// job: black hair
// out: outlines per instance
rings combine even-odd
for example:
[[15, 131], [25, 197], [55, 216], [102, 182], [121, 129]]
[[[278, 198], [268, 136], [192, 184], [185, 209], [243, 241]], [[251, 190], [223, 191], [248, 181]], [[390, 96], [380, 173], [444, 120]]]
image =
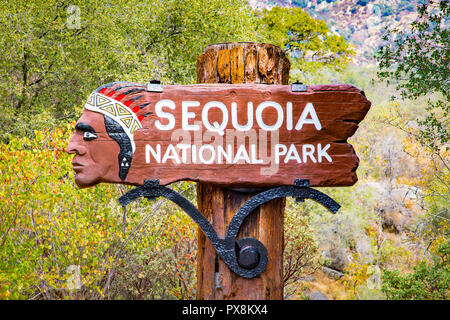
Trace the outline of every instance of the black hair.
[[[125, 180], [131, 165], [133, 154], [132, 146], [130, 139], [123, 129], [118, 123], [108, 116], [104, 114], [104, 120], [107, 134], [119, 144], [120, 150], [118, 157], [119, 165], [119, 176], [122, 181]], [[113, 91], [118, 92], [123, 89], [130, 88], [122, 93], [125, 97], [119, 101], [123, 103], [130, 100], [134, 102], [143, 96], [135, 94], [140, 92], [144, 93], [146, 91], [146, 87], [142, 84], [122, 81], [117, 82], [114, 82], [103, 85], [97, 88], [96, 92], [100, 92], [105, 88], [107, 93]], [[138, 106], [141, 110], [146, 107], [151, 103], [147, 102]], [[142, 116], [146, 117], [153, 112], [147, 112]]]
[[119, 167], [119, 176], [122, 181], [124, 181], [127, 175], [130, 168], [133, 155], [132, 147], [130, 139], [122, 127], [118, 123], [108, 116], [104, 114], [104, 121], [107, 134], [118, 143], [120, 147], [120, 151], [118, 155]]

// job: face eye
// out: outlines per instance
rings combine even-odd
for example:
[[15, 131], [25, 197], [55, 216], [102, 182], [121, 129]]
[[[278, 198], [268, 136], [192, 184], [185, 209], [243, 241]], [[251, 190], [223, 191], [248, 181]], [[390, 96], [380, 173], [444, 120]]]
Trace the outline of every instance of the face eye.
[[96, 133], [85, 131], [83, 134], [83, 139], [86, 141], [90, 141], [98, 138], [98, 135]]

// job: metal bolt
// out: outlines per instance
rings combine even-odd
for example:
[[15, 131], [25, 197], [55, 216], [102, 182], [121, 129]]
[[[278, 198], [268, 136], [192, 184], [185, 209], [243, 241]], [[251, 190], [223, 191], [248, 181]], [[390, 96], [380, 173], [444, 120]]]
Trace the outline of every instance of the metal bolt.
[[238, 257], [238, 262], [240, 266], [246, 269], [252, 269], [259, 265], [260, 258], [260, 254], [256, 248], [252, 246], [245, 246], [240, 249]]
[[161, 84], [160, 80], [150, 80], [147, 84], [147, 91], [154, 92], [163, 92], [162, 84]]
[[301, 82], [299, 82], [298, 80], [294, 83], [292, 83], [291, 88], [292, 91], [295, 92], [303, 92], [307, 91], [307, 86]]

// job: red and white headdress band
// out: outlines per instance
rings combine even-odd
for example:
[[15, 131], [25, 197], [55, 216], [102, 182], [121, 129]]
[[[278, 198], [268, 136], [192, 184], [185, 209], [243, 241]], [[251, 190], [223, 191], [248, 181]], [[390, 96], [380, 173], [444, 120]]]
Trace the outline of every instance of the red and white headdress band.
[[88, 110], [100, 113], [106, 115], [111, 118], [122, 127], [125, 132], [129, 138], [132, 146], [133, 154], [135, 151], [134, 132], [142, 127], [140, 120], [134, 111], [124, 104], [112, 98], [97, 92], [93, 92], [90, 96], [84, 107]]

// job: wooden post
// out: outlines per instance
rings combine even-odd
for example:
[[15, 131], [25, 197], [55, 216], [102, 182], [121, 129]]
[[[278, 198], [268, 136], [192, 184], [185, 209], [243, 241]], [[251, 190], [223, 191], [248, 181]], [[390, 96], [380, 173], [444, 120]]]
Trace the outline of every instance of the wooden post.
[[[263, 205], [250, 214], [243, 223], [237, 238], [252, 237], [261, 241], [268, 250], [269, 260], [265, 271], [260, 275], [251, 279], [242, 278], [230, 271], [226, 265], [216, 253], [214, 248], [200, 229], [198, 233], [197, 281], [197, 299], [205, 300], [234, 299], [252, 300], [283, 299], [283, 227], [285, 199], [277, 199]], [[280, 48], [269, 44], [249, 43], [225, 43], [206, 46], [203, 54], [198, 57], [197, 64], [197, 83], [252, 83], [275, 84], [288, 84], [290, 64], [288, 59]], [[250, 189], [240, 190], [225, 188], [220, 186], [202, 183], [197, 183], [197, 190], [198, 209], [209, 220], [220, 237], [224, 238], [229, 223], [242, 204], [253, 196], [255, 191]]]

